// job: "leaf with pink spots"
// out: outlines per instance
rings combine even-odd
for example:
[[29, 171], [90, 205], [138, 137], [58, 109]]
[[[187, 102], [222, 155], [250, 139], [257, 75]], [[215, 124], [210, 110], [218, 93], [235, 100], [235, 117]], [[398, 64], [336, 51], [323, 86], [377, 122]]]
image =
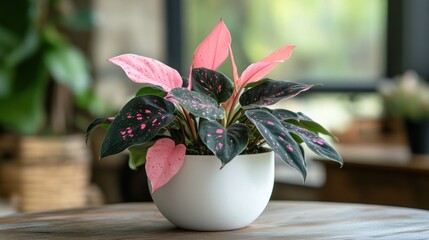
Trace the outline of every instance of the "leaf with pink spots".
[[319, 133], [329, 136], [336, 140], [338, 139], [328, 130], [318, 123], [314, 121], [309, 117], [303, 113], [299, 112], [296, 113], [286, 109], [274, 109], [269, 111], [278, 119], [282, 122], [287, 122], [304, 128], [312, 132]]
[[281, 122], [266, 109], [256, 109], [252, 110], [248, 110], [245, 112], [246, 116], [250, 119], [273, 150], [283, 162], [295, 169], [302, 175], [305, 180], [306, 174], [305, 161], [302, 153], [298, 144], [294, 140], [287, 129], [283, 126]]
[[183, 165], [186, 152], [186, 147], [182, 144], [175, 145], [174, 141], [168, 138], [164, 138], [157, 140], [153, 146], [149, 148], [146, 157], [146, 163], [145, 167], [147, 175], [151, 185], [151, 194], [157, 190], [166, 184], [172, 178], [177, 174]]
[[165, 92], [169, 92], [171, 89], [182, 86], [182, 79], [179, 73], [174, 69], [157, 60], [150, 58], [137, 55], [133, 54], [123, 54], [109, 59], [109, 61], [121, 67], [129, 78], [133, 81], [139, 83], [147, 83], [162, 87]]
[[343, 165], [343, 161], [341, 157], [340, 156], [331, 145], [318, 135], [317, 134], [306, 129], [298, 126], [287, 123], [284, 123], [284, 126], [288, 131], [293, 133], [299, 136], [313, 152], [320, 156], [333, 160]]
[[202, 119], [200, 123], [199, 129], [199, 135], [204, 144], [220, 159], [222, 163], [222, 167], [229, 162], [236, 156], [242, 152], [246, 147], [248, 142], [250, 131], [247, 126], [241, 123], [232, 124], [226, 129], [220, 124], [216, 121]]
[[204, 68], [196, 68], [192, 70], [192, 79], [193, 83], [192, 86], [192, 90], [205, 94], [216, 100], [219, 104], [220, 103], [227, 101], [231, 96], [234, 90], [234, 83], [227, 77], [221, 73], [216, 71]]
[[278, 101], [288, 99], [293, 97], [304, 91], [306, 91], [315, 86], [316, 85], [310, 85], [292, 82], [287, 81], [271, 80], [264, 80], [264, 82], [254, 87], [247, 90], [241, 95], [239, 100], [241, 105], [246, 108], [252, 108], [262, 106], [267, 106], [272, 105], [278, 102]]
[[178, 102], [187, 110], [195, 116], [214, 120], [215, 119], [222, 119], [224, 116], [224, 111], [214, 99], [205, 94], [193, 91], [189, 91], [188, 89], [184, 88], [174, 88], [170, 93], [172, 98]]
[[146, 95], [133, 98], [123, 107], [109, 127], [101, 147], [101, 158], [118, 153], [133, 145], [145, 143], [155, 137], [160, 129], [168, 125], [175, 118], [174, 114], [175, 108], [174, 104], [160, 97], [152, 95]]

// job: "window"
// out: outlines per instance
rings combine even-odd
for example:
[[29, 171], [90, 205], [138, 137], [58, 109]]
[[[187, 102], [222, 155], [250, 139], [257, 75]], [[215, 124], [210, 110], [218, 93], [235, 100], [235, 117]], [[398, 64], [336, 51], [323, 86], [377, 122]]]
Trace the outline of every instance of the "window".
[[[252, 0], [213, 0], [209, 1], [189, 0], [182, 0], [183, 46], [183, 65], [188, 66], [192, 59], [192, 54], [195, 48], [216, 24], [220, 17], [224, 19], [232, 35], [232, 47], [239, 72], [243, 71], [246, 66], [257, 61], [278, 48], [286, 44], [298, 45], [290, 61], [277, 67], [269, 76], [275, 79], [297, 80], [312, 82], [320, 82], [327, 85], [368, 84], [374, 84], [377, 79], [384, 77], [385, 67], [385, 44], [387, 1], [383, 0], [370, 1], [354, 0], [345, 1], [341, 0], [308, 0], [304, 1], [288, 0], [272, 0], [268, 1]], [[225, 64], [219, 70], [225, 73], [230, 74], [230, 64]]]

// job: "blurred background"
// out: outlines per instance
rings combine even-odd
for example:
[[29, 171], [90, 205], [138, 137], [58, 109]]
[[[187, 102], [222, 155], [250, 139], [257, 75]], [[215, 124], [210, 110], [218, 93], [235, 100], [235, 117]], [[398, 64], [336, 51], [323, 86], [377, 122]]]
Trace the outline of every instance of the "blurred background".
[[[276, 167], [276, 182], [272, 198], [279, 200], [305, 200], [355, 202], [381, 204], [429, 209], [429, 45], [429, 1], [421, 0], [272, 0], [268, 1], [250, 0], [131, 0], [113, 1], [91, 0], [18, 0], [0, 2], [0, 215], [21, 211], [25, 212], [136, 201], [150, 201], [144, 169], [129, 170], [127, 152], [100, 160], [97, 153], [105, 131], [99, 127], [86, 146], [84, 133], [87, 126], [95, 118], [115, 115], [126, 102], [133, 97], [139, 86], [128, 79], [119, 68], [105, 60], [128, 52], [157, 59], [179, 70], [182, 75], [187, 75], [194, 50], [222, 17], [232, 34], [232, 47], [239, 72], [285, 44], [297, 45], [290, 60], [280, 65], [270, 74], [269, 78], [323, 84], [294, 99], [279, 103], [275, 106], [303, 112], [335, 133], [339, 141], [333, 141], [345, 161], [343, 169], [308, 154], [309, 174], [305, 184], [294, 171], [280, 164]], [[228, 61], [219, 70], [230, 75], [230, 65]]]

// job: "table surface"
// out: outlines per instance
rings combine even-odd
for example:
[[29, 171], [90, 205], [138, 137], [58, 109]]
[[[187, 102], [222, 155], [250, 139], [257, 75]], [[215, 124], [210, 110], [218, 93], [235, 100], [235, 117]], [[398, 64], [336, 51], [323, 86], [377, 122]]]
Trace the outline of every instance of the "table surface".
[[312, 202], [272, 201], [262, 215], [248, 227], [239, 230], [219, 232], [197, 232], [178, 229], [163, 217], [152, 203], [116, 204], [93, 208], [77, 209], [13, 215], [6, 217], [0, 218], [0, 239], [106, 239], [164, 239], [168, 238], [179, 239], [269, 239], [273, 238], [286, 239], [429, 239], [429, 211], [405, 208], [370, 205]]

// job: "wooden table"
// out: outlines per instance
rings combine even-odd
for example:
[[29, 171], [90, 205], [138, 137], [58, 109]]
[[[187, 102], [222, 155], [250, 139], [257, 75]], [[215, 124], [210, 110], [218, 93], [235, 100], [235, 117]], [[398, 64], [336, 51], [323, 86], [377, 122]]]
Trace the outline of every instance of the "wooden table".
[[0, 218], [0, 239], [104, 239], [165, 239], [169, 238], [178, 239], [267, 239], [275, 238], [288, 239], [429, 239], [429, 211], [405, 208], [368, 205], [314, 202], [279, 202], [275, 201], [270, 203], [264, 213], [254, 223], [247, 227], [239, 230], [222, 232], [195, 232], [178, 229], [167, 221], [157, 210], [153, 203], [124, 204], [108, 205], [96, 208], [76, 209], [26, 214], [19, 214]]

